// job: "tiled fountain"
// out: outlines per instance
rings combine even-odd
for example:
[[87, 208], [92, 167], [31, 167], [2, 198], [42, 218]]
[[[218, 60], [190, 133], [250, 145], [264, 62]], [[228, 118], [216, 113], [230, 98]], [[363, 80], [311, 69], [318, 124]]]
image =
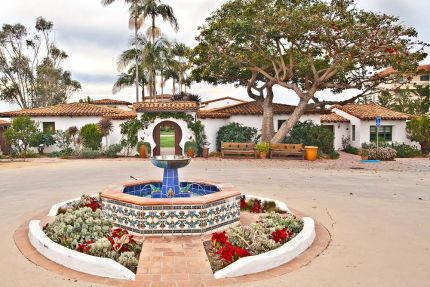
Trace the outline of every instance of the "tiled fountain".
[[226, 227], [239, 222], [240, 216], [240, 192], [235, 191], [232, 186], [204, 181], [179, 181], [178, 170], [188, 165], [191, 159], [183, 156], [159, 156], [151, 158], [152, 165], [164, 169], [163, 181], [149, 180], [110, 187], [100, 194], [103, 205], [103, 212], [114, 221], [116, 226], [126, 229], [136, 234], [149, 235], [185, 235], [210, 233], [217, 229]]

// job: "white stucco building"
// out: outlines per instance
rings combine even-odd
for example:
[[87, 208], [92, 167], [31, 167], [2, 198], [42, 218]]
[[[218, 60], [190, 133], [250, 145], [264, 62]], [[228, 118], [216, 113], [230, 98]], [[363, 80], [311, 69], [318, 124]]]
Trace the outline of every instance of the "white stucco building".
[[[143, 102], [130, 106], [125, 104], [121, 107], [112, 108], [110, 104], [69, 103], [45, 108], [31, 109], [0, 113], [0, 118], [13, 119], [14, 117], [26, 115], [38, 122], [41, 130], [54, 132], [60, 130], [66, 130], [73, 125], [79, 128], [89, 123], [97, 123], [103, 118], [111, 118], [113, 125], [113, 130], [108, 138], [108, 144], [116, 144], [121, 142], [120, 124], [132, 118], [140, 118], [147, 113], [155, 115], [155, 120], [139, 131], [138, 138], [151, 144], [153, 154], [160, 154], [160, 131], [165, 125], [173, 127], [175, 134], [175, 154], [184, 154], [184, 147], [186, 142], [194, 138], [194, 134], [184, 119], [169, 117], [169, 113], [186, 114], [194, 120], [199, 120], [203, 123], [205, 133], [210, 144], [210, 151], [214, 151], [216, 147], [216, 138], [218, 130], [223, 126], [235, 122], [261, 130], [263, 110], [257, 102], [248, 102], [240, 100], [234, 101], [230, 98], [214, 101], [216, 108], [207, 109], [208, 102], [202, 106], [194, 102], [173, 101]], [[376, 133], [375, 120], [378, 115], [382, 120], [379, 137], [383, 137], [386, 141], [413, 144], [406, 137], [406, 122], [410, 119], [409, 115], [393, 111], [374, 104], [349, 104], [344, 106], [335, 106], [330, 110], [307, 110], [299, 121], [311, 121], [325, 126], [334, 132], [335, 138], [333, 145], [336, 150], [342, 149], [342, 138], [350, 137], [352, 146], [357, 147], [376, 139]], [[294, 110], [294, 106], [279, 104], [274, 104], [274, 125], [276, 132], [285, 120], [286, 121]], [[227, 104], [224, 106], [218, 106], [220, 102]], [[45, 151], [51, 151], [56, 148], [51, 147]]]

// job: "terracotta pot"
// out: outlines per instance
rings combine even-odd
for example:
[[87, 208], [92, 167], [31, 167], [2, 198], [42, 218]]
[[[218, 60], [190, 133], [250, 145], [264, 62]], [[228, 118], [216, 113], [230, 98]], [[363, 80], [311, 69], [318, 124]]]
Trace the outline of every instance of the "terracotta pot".
[[194, 156], [194, 152], [192, 148], [189, 148], [187, 152], [187, 156], [191, 158], [195, 157]]
[[317, 160], [318, 156], [318, 147], [314, 146], [305, 146], [305, 154], [306, 160], [310, 161], [314, 161]]
[[204, 147], [203, 150], [203, 158], [207, 159], [209, 156], [209, 148], [208, 147]]
[[362, 154], [361, 157], [362, 160], [368, 160], [369, 158], [368, 154]]
[[139, 153], [140, 157], [144, 159], [147, 158], [147, 154], [145, 145], [142, 144], [139, 149]]
[[260, 152], [260, 159], [266, 159], [267, 157], [267, 153], [265, 152]]

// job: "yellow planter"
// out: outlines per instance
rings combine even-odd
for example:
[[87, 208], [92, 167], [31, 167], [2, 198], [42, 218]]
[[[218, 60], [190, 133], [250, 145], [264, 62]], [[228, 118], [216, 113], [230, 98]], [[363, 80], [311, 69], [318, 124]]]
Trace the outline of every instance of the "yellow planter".
[[305, 154], [306, 160], [310, 161], [314, 161], [317, 160], [318, 156], [318, 147], [316, 146], [305, 146]]

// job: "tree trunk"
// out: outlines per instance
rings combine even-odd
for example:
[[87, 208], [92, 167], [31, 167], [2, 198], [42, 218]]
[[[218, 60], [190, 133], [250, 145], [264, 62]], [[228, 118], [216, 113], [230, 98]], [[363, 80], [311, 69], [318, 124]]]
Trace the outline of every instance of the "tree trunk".
[[303, 114], [304, 114], [308, 100], [306, 99], [300, 99], [300, 101], [298, 105], [287, 121], [283, 123], [283, 124], [273, 138], [272, 137], [271, 143], [281, 143], [289, 132], [300, 119]]
[[425, 141], [420, 143], [421, 148], [421, 152], [424, 156], [425, 155], [429, 154], [430, 150], [430, 143], [429, 141]]
[[[136, 103], [139, 102], [139, 71], [138, 67], [139, 65], [138, 54], [136, 53], [135, 59], [136, 69], [135, 67], [136, 73], [135, 77], [136, 95]], [[135, 49], [138, 50], [137, 40], [138, 38], [138, 26], [137, 19], [138, 21], [137, 8], [137, 1], [134, 1], [134, 5], [135, 11], [134, 10], [135, 15], [134, 19], [135, 29], [134, 28], [135, 36]]]
[[143, 83], [142, 88], [142, 102], [144, 102], [145, 98], [145, 86]]
[[269, 142], [272, 140], [274, 133], [274, 122], [273, 118], [274, 114], [273, 105], [273, 92], [272, 88], [267, 88], [266, 91], [267, 91], [267, 95], [263, 102], [260, 104], [262, 104], [263, 112], [263, 116], [261, 137], [261, 141], [265, 142]]

